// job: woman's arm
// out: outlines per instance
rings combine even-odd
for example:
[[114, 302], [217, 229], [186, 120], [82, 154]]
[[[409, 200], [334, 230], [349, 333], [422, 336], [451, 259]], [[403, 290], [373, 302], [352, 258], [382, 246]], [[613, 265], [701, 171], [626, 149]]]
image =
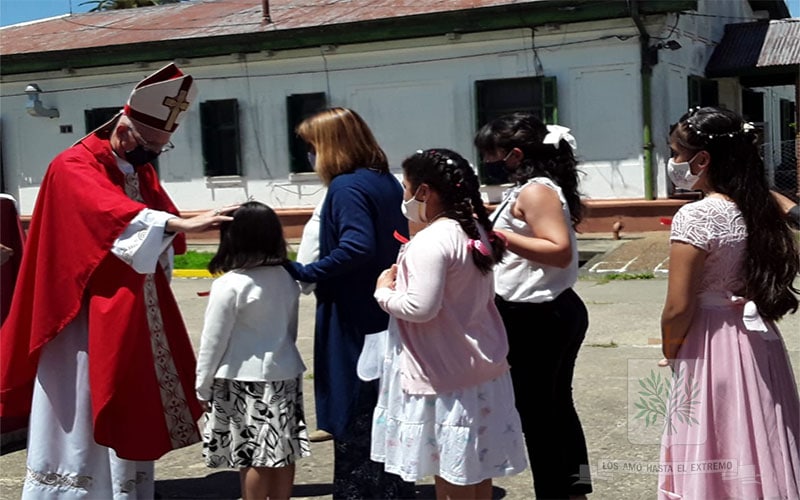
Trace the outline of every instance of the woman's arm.
[[[369, 208], [368, 201], [363, 193], [354, 188], [346, 188], [329, 192], [323, 210], [331, 210], [330, 218], [335, 226], [335, 231], [339, 238], [338, 245], [325, 257], [315, 262], [304, 265], [294, 263], [294, 276], [302, 282], [313, 283], [355, 270], [375, 255], [376, 247], [375, 221]], [[323, 226], [322, 231], [328, 231]]]
[[527, 259], [538, 263], [561, 268], [566, 268], [571, 264], [573, 250], [570, 239], [570, 228], [565, 220], [560, 199], [554, 190], [542, 184], [534, 183], [522, 189], [512, 209], [512, 214], [517, 218], [525, 221], [531, 229], [534, 236], [530, 237], [517, 234], [510, 231], [498, 231], [507, 237], [509, 250]]
[[778, 204], [782, 212], [785, 214], [786, 218], [796, 226], [800, 226], [800, 205], [799, 205], [787, 197], [775, 191], [769, 191]]
[[698, 298], [699, 289], [707, 253], [703, 250], [684, 242], [674, 241], [670, 244], [668, 289], [661, 319], [662, 349], [665, 357], [669, 359], [675, 359], [685, 338], [695, 311]]

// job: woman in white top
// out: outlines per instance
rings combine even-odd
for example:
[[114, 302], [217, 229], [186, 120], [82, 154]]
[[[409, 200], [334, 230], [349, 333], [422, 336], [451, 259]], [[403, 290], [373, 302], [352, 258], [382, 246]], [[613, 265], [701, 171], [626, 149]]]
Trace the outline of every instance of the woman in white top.
[[479, 130], [474, 141], [491, 177], [505, 176], [516, 182], [492, 217], [495, 231], [507, 237], [509, 253], [495, 268], [496, 303], [503, 319], [508, 336], [511, 373], [533, 476], [536, 497], [552, 499], [581, 498], [592, 491], [585, 438], [572, 398], [572, 382], [576, 357], [588, 327], [588, 316], [584, 303], [571, 288], [577, 279], [578, 255], [574, 228], [581, 221], [582, 207], [578, 190], [578, 173], [573, 151], [574, 139], [564, 127], [545, 124], [526, 112], [496, 118]]
[[220, 247], [208, 266], [213, 274], [225, 273], [212, 284], [198, 356], [196, 386], [197, 396], [207, 411], [203, 435], [203, 453], [207, 466], [214, 468], [223, 466], [239, 468], [243, 498], [289, 498], [293, 484], [296, 459], [310, 455], [303, 408], [302, 375], [305, 367], [295, 343], [297, 338], [299, 286], [283, 266], [287, 261], [286, 245], [280, 220], [272, 209], [259, 202], [247, 202], [233, 213], [233, 220], [222, 224]]

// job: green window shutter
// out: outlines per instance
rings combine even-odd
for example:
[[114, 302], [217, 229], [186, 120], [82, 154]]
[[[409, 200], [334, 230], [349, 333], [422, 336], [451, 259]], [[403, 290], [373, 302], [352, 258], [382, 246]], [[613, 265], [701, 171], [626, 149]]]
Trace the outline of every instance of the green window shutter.
[[690, 76], [687, 78], [688, 86], [688, 98], [689, 108], [698, 106], [702, 107], [709, 106], [719, 106], [719, 98], [718, 81], [707, 79], [696, 76]]
[[[557, 123], [558, 119], [557, 106], [557, 84], [555, 77], [524, 77], [475, 81], [476, 99], [476, 131], [485, 124], [501, 116], [517, 112], [528, 112], [538, 117], [545, 123], [550, 124]], [[482, 182], [489, 184], [497, 183], [496, 179], [489, 178], [483, 171], [482, 163], [479, 167], [479, 172]]]
[[106, 108], [100, 108], [88, 109], [84, 111], [86, 132], [87, 134], [104, 124], [116, 115], [121, 109], [120, 107], [110, 107]]
[[786, 99], [780, 99], [780, 141], [791, 141], [795, 140], [795, 133], [793, 129], [794, 127], [796, 129], [795, 117], [796, 111], [796, 103]]
[[688, 105], [689, 109], [700, 105], [700, 89], [699, 78], [694, 76], [689, 76], [687, 79]]
[[542, 77], [542, 119], [545, 124], [558, 124], [558, 111], [557, 86], [556, 77]]
[[290, 172], [295, 173], [312, 172], [313, 168], [309, 163], [307, 157], [308, 148], [303, 140], [297, 135], [295, 131], [297, 127], [302, 121], [327, 107], [326, 93], [321, 93], [295, 94], [287, 96], [287, 128], [290, 158]]
[[202, 150], [205, 176], [242, 175], [240, 148], [240, 137], [238, 103], [236, 99], [203, 101], [200, 106]]

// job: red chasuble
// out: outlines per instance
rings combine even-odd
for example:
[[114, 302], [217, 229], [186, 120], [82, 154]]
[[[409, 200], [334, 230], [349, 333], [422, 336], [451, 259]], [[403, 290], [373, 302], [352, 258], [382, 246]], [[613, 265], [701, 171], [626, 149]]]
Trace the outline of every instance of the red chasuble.
[[[153, 275], [140, 274], [110, 252], [113, 243], [140, 211], [147, 208], [178, 214], [176, 208], [162, 188], [151, 165], [137, 167], [142, 203], [126, 196], [123, 177], [108, 141], [93, 133], [55, 158], [46, 173], [37, 198], [10, 313], [0, 332], [0, 418], [29, 415], [33, 388], [41, 348], [75, 318], [82, 306], [88, 307], [89, 374], [95, 441], [114, 449], [123, 460], [155, 460], [170, 450], [200, 441], [195, 421], [203, 414], [194, 393], [195, 356], [179, 310], [161, 266]], [[182, 235], [174, 243], [177, 254], [186, 249]]]

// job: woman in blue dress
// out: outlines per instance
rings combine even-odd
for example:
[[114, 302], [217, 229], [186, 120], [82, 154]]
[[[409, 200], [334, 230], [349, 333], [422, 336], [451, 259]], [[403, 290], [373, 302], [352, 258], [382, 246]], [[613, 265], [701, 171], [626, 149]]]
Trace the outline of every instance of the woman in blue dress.
[[389, 169], [387, 159], [364, 120], [354, 111], [344, 108], [331, 108], [308, 118], [298, 126], [297, 133], [310, 146], [309, 158], [327, 190], [320, 216], [320, 259], [307, 265], [295, 264], [296, 279], [316, 284], [315, 294], [317, 299], [314, 353], [315, 398], [318, 427], [334, 436], [334, 498], [405, 498], [413, 496], [413, 485], [402, 481], [398, 476], [384, 472], [383, 465], [370, 460], [370, 441], [372, 414], [378, 397], [378, 381], [364, 382], [357, 377], [356, 366], [366, 335], [386, 330], [389, 316], [382, 311], [373, 297], [376, 279], [381, 272], [394, 263], [401, 243], [395, 236], [408, 237], [408, 224], [401, 211], [403, 188]]

